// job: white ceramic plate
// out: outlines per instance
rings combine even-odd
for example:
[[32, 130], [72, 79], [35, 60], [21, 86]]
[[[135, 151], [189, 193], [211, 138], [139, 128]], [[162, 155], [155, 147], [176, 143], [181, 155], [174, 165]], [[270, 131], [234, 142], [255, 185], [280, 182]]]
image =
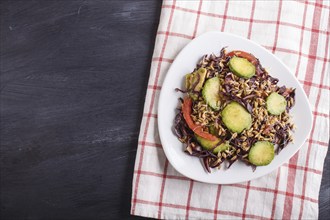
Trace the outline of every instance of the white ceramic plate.
[[[301, 86], [295, 77], [284, 64], [284, 63], [268, 51], [259, 45], [247, 39], [231, 34], [219, 32], [208, 32], [192, 40], [177, 56], [170, 68], [163, 84], [160, 96], [158, 110], [158, 120], [159, 132], [163, 148], [168, 159], [171, 164], [178, 172], [187, 177], [198, 181], [217, 184], [229, 184], [247, 181], [263, 176], [271, 172], [289, 160], [299, 149], [306, 140], [311, 129], [312, 121], [312, 113], [306, 95]], [[290, 144], [281, 151], [268, 166], [259, 167], [253, 172], [250, 167], [239, 161], [235, 162], [230, 169], [213, 170], [211, 174], [206, 172], [200, 160], [196, 157], [187, 155], [184, 151], [185, 146], [179, 141], [173, 132], [173, 123], [178, 105], [178, 98], [183, 97], [182, 93], [175, 92], [175, 88], [183, 88], [184, 80], [184, 75], [192, 71], [203, 55], [212, 53], [219, 55], [220, 49], [227, 46], [227, 51], [238, 50], [242, 50], [254, 54], [260, 61], [263, 66], [269, 71], [270, 75], [279, 79], [279, 85], [283, 85], [296, 88], [296, 105], [291, 109], [290, 113], [297, 128], [294, 134], [294, 144]]]

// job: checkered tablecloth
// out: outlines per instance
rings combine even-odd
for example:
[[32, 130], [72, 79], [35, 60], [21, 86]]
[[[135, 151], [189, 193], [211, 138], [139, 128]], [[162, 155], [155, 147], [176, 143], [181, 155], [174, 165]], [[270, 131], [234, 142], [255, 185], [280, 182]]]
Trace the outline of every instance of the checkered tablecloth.
[[[131, 214], [162, 219], [246, 219], [318, 219], [318, 197], [322, 175], [324, 160], [328, 149], [329, 133], [329, 93], [330, 89], [329, 80], [329, 25], [330, 1], [264, 1], [260, 0], [242, 1], [180, 1], [170, 1], [164, 0], [162, 6], [161, 16], [156, 38], [139, 138], [133, 179], [131, 209]], [[194, 38], [205, 32], [215, 30], [232, 33], [253, 40], [266, 48], [282, 60], [291, 70], [303, 86], [312, 107], [313, 121], [311, 134], [299, 152], [292, 157], [290, 161], [268, 175], [255, 180], [239, 184], [225, 185], [213, 185], [193, 181], [179, 174], [169, 163], [164, 154], [158, 133], [157, 122], [157, 111], [158, 99], [164, 78], [173, 60], [181, 49]]]

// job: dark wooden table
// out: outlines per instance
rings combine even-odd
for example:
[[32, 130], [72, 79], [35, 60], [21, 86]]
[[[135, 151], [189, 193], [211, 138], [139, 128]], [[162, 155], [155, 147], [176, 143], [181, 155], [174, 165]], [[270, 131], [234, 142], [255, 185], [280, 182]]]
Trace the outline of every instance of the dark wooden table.
[[[74, 1], [48, 0], [1, 1], [1, 153], [1, 219], [133, 219], [130, 213], [131, 184], [139, 130], [147, 84], [154, 41], [160, 14], [161, 1], [78, 0]], [[329, 168], [330, 161], [328, 152], [320, 196], [320, 219], [326, 219], [330, 211], [330, 177]]]

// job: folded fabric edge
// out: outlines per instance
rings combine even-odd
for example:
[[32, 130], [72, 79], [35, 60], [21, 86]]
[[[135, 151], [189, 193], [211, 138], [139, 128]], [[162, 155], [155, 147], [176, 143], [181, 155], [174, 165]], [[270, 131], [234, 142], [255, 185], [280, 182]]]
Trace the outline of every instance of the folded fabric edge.
[[[144, 212], [140, 210], [136, 210], [137, 197], [137, 193], [136, 182], [138, 182], [139, 181], [136, 173], [134, 172], [139, 169], [139, 162], [140, 156], [138, 155], [142, 149], [141, 148], [138, 144], [137, 147], [136, 158], [135, 158], [132, 185], [132, 186], [131, 207], [130, 212], [131, 215], [135, 215], [140, 216], [152, 218], [157, 218], [160, 216], [156, 216], [157, 212], [152, 212], [156, 214], [151, 214], [151, 212]], [[161, 12], [157, 30], [156, 35], [155, 41], [154, 43], [155, 47], [153, 51], [152, 58], [156, 54], [158, 50], [160, 50], [161, 49], [156, 46], [156, 43], [159, 39], [159, 35], [158, 37], [157, 33], [160, 29], [160, 25], [161, 25], [166, 16], [166, 10], [161, 10]], [[144, 132], [143, 115], [142, 116], [139, 135], [138, 140], [138, 142], [140, 141], [142, 137]], [[146, 101], [144, 104], [143, 110], [144, 108], [143, 113], [148, 107]], [[152, 73], [150, 68], [150, 70], [148, 84], [150, 84], [151, 77], [150, 77]], [[148, 91], [146, 92], [145, 99], [148, 95]], [[164, 4], [164, 0], [162, 4], [163, 6]], [[155, 61], [151, 61], [152, 64]]]

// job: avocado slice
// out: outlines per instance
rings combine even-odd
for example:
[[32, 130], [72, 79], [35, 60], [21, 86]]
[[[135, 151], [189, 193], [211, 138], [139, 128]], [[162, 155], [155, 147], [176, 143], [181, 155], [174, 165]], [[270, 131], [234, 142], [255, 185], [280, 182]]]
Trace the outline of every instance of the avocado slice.
[[[185, 84], [186, 88], [188, 91], [192, 89], [196, 92], [200, 92], [203, 87], [204, 82], [206, 77], [207, 70], [204, 68], [199, 68], [198, 70], [185, 76]], [[192, 98], [195, 100], [199, 97], [195, 94], [191, 92], [189, 94], [191, 98]], [[195, 85], [195, 86], [193, 89], [192, 87]]]
[[[205, 79], [207, 71], [205, 68], [199, 68], [196, 72], [192, 73], [195, 75], [194, 76], [192, 80], [193, 81], [192, 85], [194, 85], [196, 82], [197, 84], [194, 89], [194, 91], [198, 92], [202, 89]], [[199, 77], [196, 76], [199, 75]]]

